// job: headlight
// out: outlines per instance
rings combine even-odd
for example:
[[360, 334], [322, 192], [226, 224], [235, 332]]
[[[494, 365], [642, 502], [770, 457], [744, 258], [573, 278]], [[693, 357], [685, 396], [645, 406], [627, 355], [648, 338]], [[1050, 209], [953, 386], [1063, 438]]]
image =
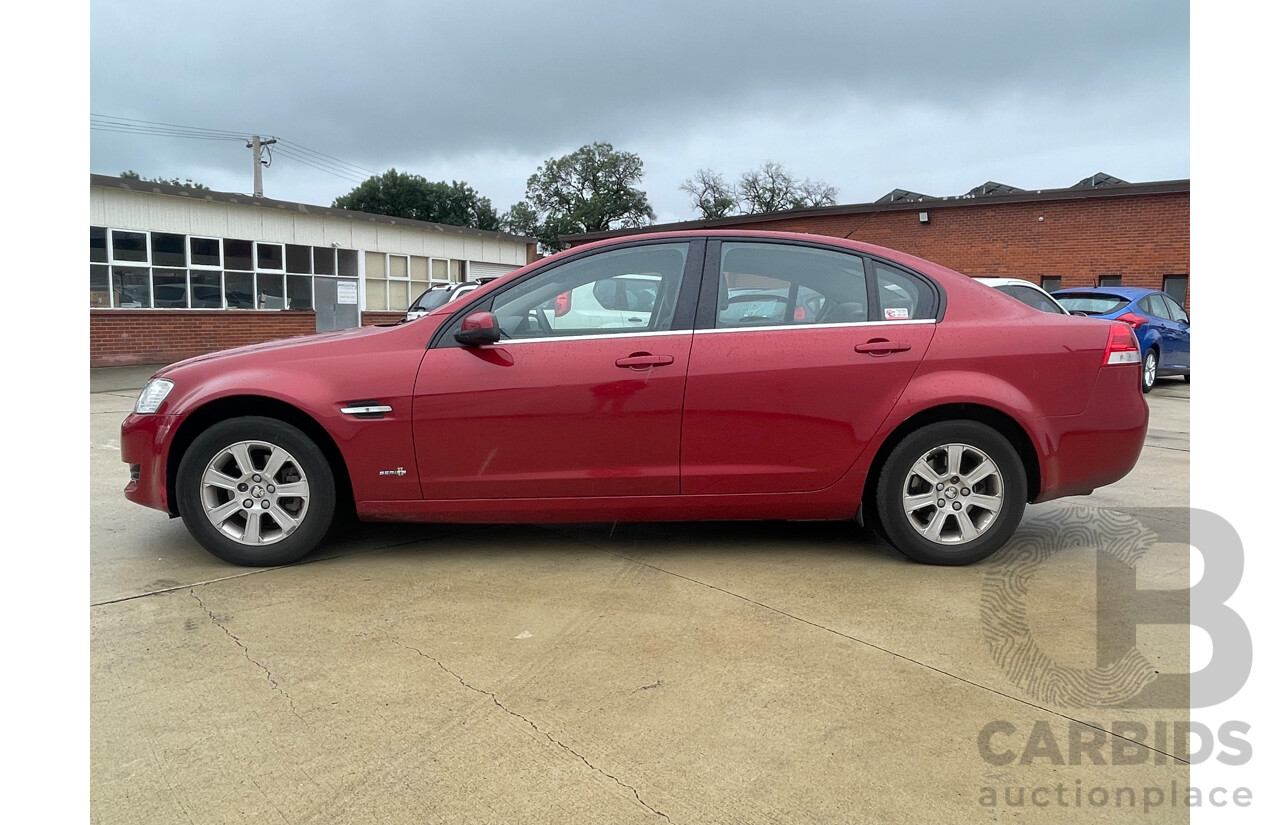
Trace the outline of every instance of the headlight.
[[166, 379], [151, 379], [144, 387], [135, 405], [135, 413], [142, 414], [154, 414], [174, 386], [173, 381]]

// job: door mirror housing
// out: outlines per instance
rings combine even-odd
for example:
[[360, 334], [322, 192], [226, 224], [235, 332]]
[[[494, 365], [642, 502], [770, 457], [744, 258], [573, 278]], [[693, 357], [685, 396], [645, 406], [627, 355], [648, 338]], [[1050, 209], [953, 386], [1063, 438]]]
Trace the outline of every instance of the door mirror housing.
[[455, 339], [460, 343], [467, 346], [478, 346], [497, 343], [502, 335], [496, 316], [490, 312], [482, 311], [469, 314], [463, 319], [460, 330], [455, 333]]

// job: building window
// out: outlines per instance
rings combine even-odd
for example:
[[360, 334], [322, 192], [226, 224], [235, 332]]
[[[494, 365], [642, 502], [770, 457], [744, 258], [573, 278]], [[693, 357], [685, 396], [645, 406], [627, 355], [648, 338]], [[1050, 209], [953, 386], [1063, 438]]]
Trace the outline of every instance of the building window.
[[1189, 276], [1185, 275], [1166, 275], [1163, 279], [1163, 284], [1162, 288], [1165, 293], [1172, 297], [1179, 306], [1185, 309], [1188, 289]]
[[248, 240], [230, 239], [225, 239], [223, 244], [224, 248], [225, 266], [226, 270], [240, 270], [247, 271], [254, 269], [253, 256], [253, 242]]
[[187, 262], [186, 237], [182, 235], [161, 233], [152, 233], [151, 237], [152, 253], [152, 262], [158, 266], [186, 268]]
[[90, 257], [91, 263], [108, 263], [107, 250], [107, 231], [105, 227], [98, 227], [90, 226]]
[[1062, 285], [1062, 280], [1061, 276], [1042, 276], [1040, 280], [1040, 285], [1046, 292], [1052, 292], [1061, 289]]
[[[105, 265], [90, 263], [90, 308], [109, 308], [111, 304], [110, 269]], [[105, 243], [103, 249], [105, 255]]]
[[222, 268], [221, 239], [215, 238], [208, 238], [190, 237], [191, 266], [214, 268]]
[[147, 243], [147, 233], [119, 230], [111, 230], [111, 261], [116, 262], [136, 262], [145, 263], [149, 262]]
[[257, 269], [264, 270], [282, 271], [284, 269], [283, 246], [279, 244], [271, 244], [258, 242], [257, 247]]
[[1105, 275], [1099, 277], [1097, 285], [1100, 287], [1107, 287], [1122, 286], [1122, 276], [1118, 275]]

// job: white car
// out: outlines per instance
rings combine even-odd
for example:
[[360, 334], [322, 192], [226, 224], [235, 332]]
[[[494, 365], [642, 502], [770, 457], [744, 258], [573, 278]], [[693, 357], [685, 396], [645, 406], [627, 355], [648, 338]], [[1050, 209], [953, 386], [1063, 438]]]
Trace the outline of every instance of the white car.
[[1040, 311], [1057, 314], [1071, 314], [1046, 291], [1039, 286], [1026, 280], [1011, 278], [983, 277], [975, 277], [974, 280], [983, 283], [1020, 301]]
[[496, 279], [496, 276], [487, 276], [459, 283], [434, 286], [425, 291], [410, 305], [404, 320], [411, 321], [423, 317], [431, 311], [447, 303], [452, 302], [468, 294], [484, 284]]
[[645, 274], [626, 274], [582, 285], [558, 295], [547, 307], [547, 321], [552, 330], [568, 330], [648, 327], [661, 284], [660, 276]]

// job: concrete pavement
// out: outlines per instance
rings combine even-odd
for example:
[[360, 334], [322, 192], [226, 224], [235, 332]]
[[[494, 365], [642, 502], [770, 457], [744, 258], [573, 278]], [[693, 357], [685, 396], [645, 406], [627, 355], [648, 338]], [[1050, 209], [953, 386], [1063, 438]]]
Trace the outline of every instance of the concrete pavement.
[[[1186, 706], [1155, 710], [1086, 705], [992, 653], [1002, 616], [1018, 609], [1052, 672], [1088, 673], [1095, 664], [1094, 625], [1135, 621], [1124, 598], [1095, 592], [1095, 558], [1114, 536], [1141, 536], [1140, 587], [1169, 589], [1187, 586], [1186, 509], [1189, 503], [1189, 387], [1163, 380], [1149, 398], [1153, 415], [1147, 447], [1133, 475], [1093, 496], [1031, 507], [1009, 551], [968, 569], [915, 566], [854, 524], [802, 523], [513, 527], [491, 526], [368, 525], [333, 538], [316, 559], [286, 569], [250, 570], [223, 565], [196, 545], [180, 522], [123, 501], [118, 427], [150, 369], [91, 373], [91, 810], [95, 822], [810, 822], [1131, 821], [1153, 788], [1186, 787], [1190, 773], [1172, 745], [1102, 734], [1120, 721], [1155, 726], [1186, 719]], [[1188, 670], [1187, 631], [1141, 628], [1139, 653], [1162, 673]], [[1040, 550], [1026, 605], [991, 605], [1019, 559]], [[1187, 808], [1160, 804], [1145, 814], [1151, 822], [1187, 822]], [[1116, 764], [1115, 746], [1143, 757], [1139, 764]], [[1105, 788], [1109, 802], [1092, 806], [1087, 794]]]

